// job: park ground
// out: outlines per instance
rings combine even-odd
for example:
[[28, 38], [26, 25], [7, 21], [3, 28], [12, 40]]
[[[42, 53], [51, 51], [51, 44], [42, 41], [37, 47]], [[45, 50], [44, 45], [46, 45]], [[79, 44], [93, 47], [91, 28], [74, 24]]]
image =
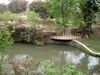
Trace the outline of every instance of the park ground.
[[92, 35], [90, 35], [92, 36], [87, 39], [81, 41], [92, 50], [95, 52], [100, 53], [100, 27], [96, 27], [92, 30], [94, 31]]

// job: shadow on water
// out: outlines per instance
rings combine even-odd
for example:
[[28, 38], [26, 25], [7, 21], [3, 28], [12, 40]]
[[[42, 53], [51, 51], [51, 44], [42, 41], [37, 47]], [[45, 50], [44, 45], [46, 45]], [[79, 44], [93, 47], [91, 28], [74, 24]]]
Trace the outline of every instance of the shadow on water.
[[56, 65], [60, 68], [62, 66], [66, 64], [75, 64], [79, 70], [80, 69], [83, 72], [88, 75], [99, 75], [98, 72], [100, 73], [100, 58], [98, 57], [94, 57], [87, 54], [76, 48], [66, 45], [61, 45], [49, 44], [45, 46], [40, 47], [32, 45], [19, 43], [17, 43], [12, 46], [12, 47], [7, 50], [7, 54], [8, 54], [12, 57], [16, 56], [16, 57], [20, 58], [25, 55], [30, 55], [35, 61], [48, 60], [48, 59], [53, 61], [54, 63], [55, 61], [55, 65]]

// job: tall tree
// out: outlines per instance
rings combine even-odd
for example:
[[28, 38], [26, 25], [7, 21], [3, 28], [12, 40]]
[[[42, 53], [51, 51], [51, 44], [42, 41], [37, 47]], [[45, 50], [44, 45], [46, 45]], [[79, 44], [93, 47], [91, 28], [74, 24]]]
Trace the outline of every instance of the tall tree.
[[27, 3], [29, 3], [25, 0], [11, 0], [11, 1], [8, 6], [10, 11], [15, 12], [13, 13], [18, 13], [26, 10], [27, 8]]
[[[78, 9], [79, 9], [80, 2], [82, 2], [82, 0], [46, 0], [46, 6], [48, 10], [49, 14], [50, 15], [56, 19], [59, 25], [63, 27], [64, 29], [64, 33], [67, 25], [66, 24], [74, 23], [73, 22], [74, 19], [75, 21], [75, 15], [78, 15], [79, 13]], [[79, 18], [79, 16], [76, 17]]]
[[98, 5], [96, 4], [96, 0], [85, 0], [85, 1], [84, 5], [82, 9], [83, 15], [84, 23], [82, 27], [84, 35], [88, 35], [89, 37], [89, 35], [92, 31], [92, 24], [94, 23], [95, 17], [95, 13], [96, 13], [98, 9]]
[[44, 6], [45, 3], [41, 1], [33, 1], [29, 6], [29, 8], [31, 11], [35, 11], [37, 14], [38, 12], [42, 19], [43, 18], [45, 19], [49, 17], [48, 16], [47, 10]]
[[0, 13], [2, 13], [8, 10], [7, 6], [3, 4], [0, 4]]

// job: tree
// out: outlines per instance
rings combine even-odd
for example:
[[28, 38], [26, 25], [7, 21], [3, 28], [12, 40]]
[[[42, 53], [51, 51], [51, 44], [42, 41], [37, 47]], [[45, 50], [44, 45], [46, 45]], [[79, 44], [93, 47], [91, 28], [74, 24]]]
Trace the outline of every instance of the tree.
[[3, 4], [0, 4], [0, 13], [2, 13], [8, 10], [7, 6]]
[[18, 13], [26, 10], [27, 8], [27, 3], [29, 3], [25, 0], [11, 0], [11, 1], [8, 6], [10, 11], [16, 13]]
[[40, 13], [38, 14], [42, 17], [41, 18], [45, 19], [49, 17], [48, 16], [47, 10], [44, 6], [45, 3], [41, 1], [34, 1], [29, 5], [29, 9], [32, 11], [35, 11], [36, 13]]
[[80, 8], [79, 10], [80, 2], [82, 2], [82, 0], [46, 0], [46, 8], [48, 9], [49, 15], [56, 19], [58, 24], [64, 28], [64, 32], [65, 34], [65, 30], [67, 25], [65, 24], [73, 24], [73, 23], [77, 17], [77, 21], [81, 16], [77, 16], [80, 14], [80, 10], [79, 12]]
[[85, 2], [82, 9], [83, 15], [83, 19], [84, 23], [82, 27], [83, 33], [84, 35], [88, 35], [89, 36], [92, 31], [92, 24], [94, 23], [95, 19], [95, 13], [96, 13], [98, 9], [98, 5], [96, 4], [96, 0], [85, 0]]

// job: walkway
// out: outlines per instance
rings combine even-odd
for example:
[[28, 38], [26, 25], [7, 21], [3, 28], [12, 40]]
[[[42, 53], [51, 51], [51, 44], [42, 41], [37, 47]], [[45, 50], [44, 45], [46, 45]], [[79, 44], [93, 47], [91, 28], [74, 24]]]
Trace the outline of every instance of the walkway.
[[71, 35], [63, 35], [61, 36], [52, 36], [51, 38], [52, 40], [61, 41], [70, 41], [80, 39], [82, 37]]

